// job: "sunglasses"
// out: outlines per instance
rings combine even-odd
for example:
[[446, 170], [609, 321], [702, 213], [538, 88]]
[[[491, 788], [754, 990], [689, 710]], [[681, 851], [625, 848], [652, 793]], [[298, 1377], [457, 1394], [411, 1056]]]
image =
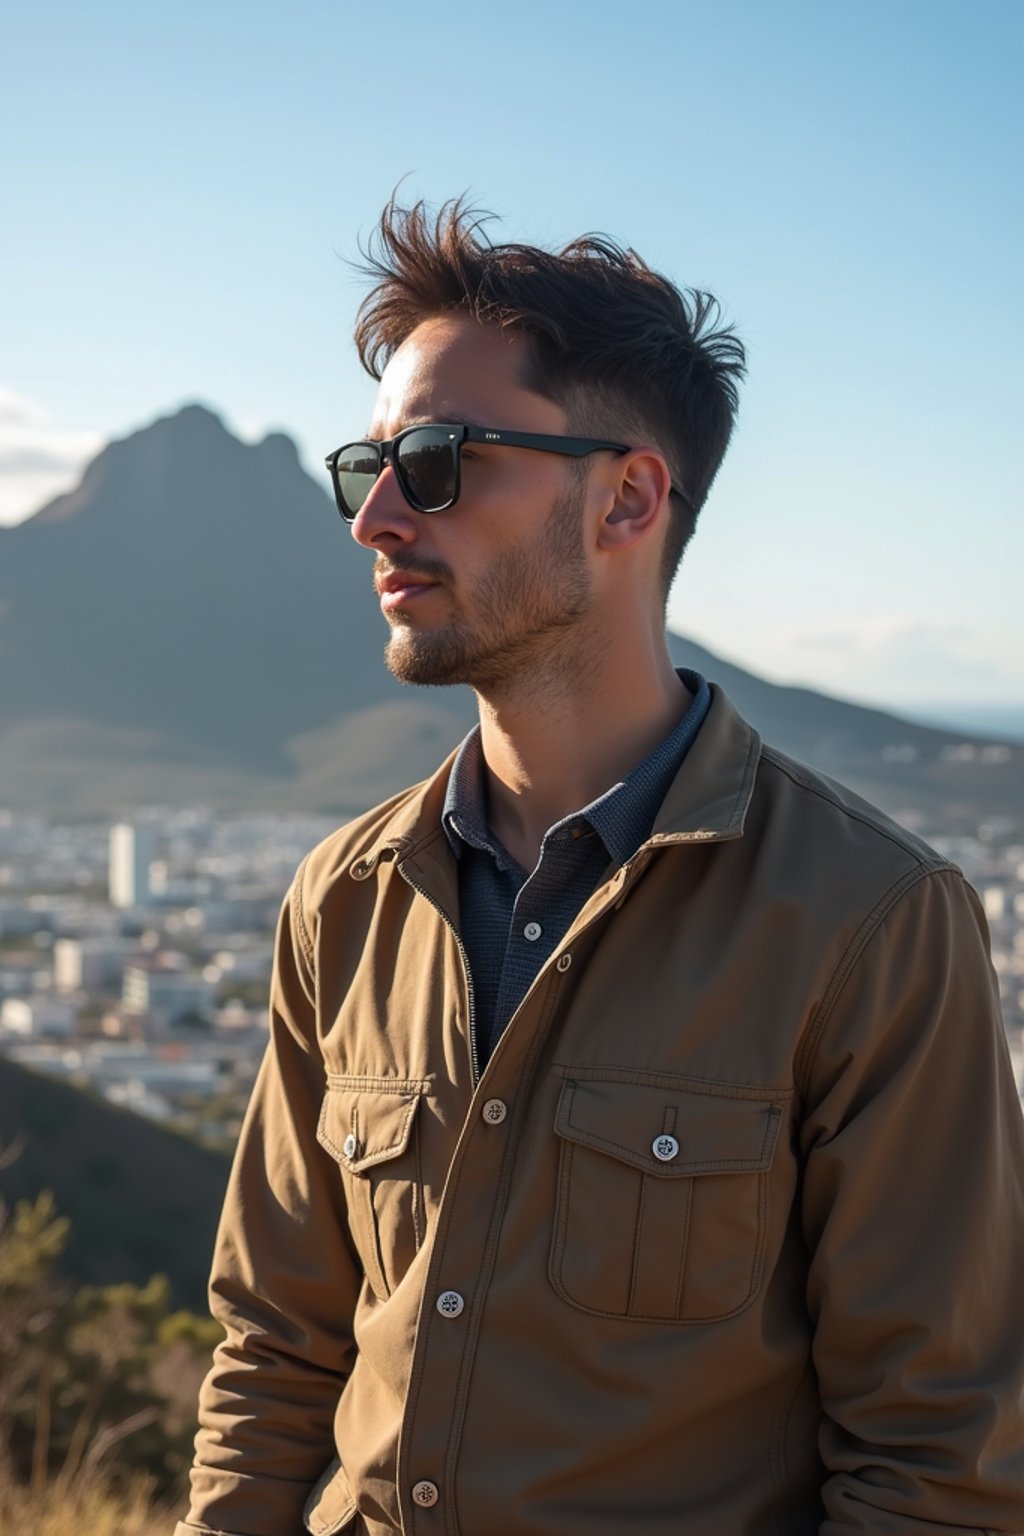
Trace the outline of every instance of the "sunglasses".
[[381, 441], [365, 440], [347, 444], [327, 456], [325, 463], [331, 475], [338, 511], [347, 523], [353, 522], [387, 463], [391, 465], [403, 497], [413, 509], [424, 514], [449, 510], [459, 499], [461, 480], [461, 448], [465, 442], [528, 448], [579, 458], [598, 451], [628, 452], [627, 445], [601, 440], [487, 429], [464, 424], [429, 424], [409, 427], [391, 439]]

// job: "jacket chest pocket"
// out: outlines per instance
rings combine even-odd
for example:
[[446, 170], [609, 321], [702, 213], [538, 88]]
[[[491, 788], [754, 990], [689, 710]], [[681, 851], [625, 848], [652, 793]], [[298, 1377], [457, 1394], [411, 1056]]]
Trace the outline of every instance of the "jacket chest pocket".
[[371, 1288], [382, 1300], [388, 1297], [406, 1273], [424, 1238], [423, 1184], [417, 1123], [419, 1107], [428, 1085], [423, 1081], [329, 1075], [317, 1130], [317, 1140], [339, 1164], [347, 1195], [349, 1227]]
[[560, 1143], [557, 1207], [550, 1273], [556, 1289], [573, 1305], [605, 1316], [685, 1323], [721, 1320], [742, 1310], [759, 1290], [763, 1270], [769, 1174], [788, 1091], [773, 1100], [763, 1090], [682, 1084], [679, 1078], [624, 1072], [620, 1075], [586, 1069], [563, 1083], [555, 1123]]

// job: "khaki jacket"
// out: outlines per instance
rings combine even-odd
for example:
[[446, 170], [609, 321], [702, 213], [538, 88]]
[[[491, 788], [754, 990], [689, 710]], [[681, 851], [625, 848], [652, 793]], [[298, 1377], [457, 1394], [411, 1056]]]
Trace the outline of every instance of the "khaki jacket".
[[955, 868], [850, 793], [768, 749], [718, 691], [643, 848], [596, 889], [521, 1005], [480, 1076], [458, 922], [457, 870], [439, 820], [448, 770], [346, 826], [307, 856], [283, 906], [273, 981], [270, 1042], [243, 1131], [223, 1215], [211, 1283], [212, 1307], [228, 1331], [202, 1392], [191, 1510], [176, 1536], [212, 1531], [235, 1536], [386, 1536], [833, 1536], [1024, 1531], [1024, 1137], [978, 900]]

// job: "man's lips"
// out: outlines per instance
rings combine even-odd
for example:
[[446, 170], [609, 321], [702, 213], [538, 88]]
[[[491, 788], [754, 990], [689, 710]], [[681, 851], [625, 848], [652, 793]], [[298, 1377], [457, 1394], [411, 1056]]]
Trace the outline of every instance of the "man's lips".
[[390, 573], [377, 579], [375, 583], [382, 609], [386, 611], [402, 606], [418, 598], [435, 587], [437, 583], [431, 579], [417, 574], [398, 571]]

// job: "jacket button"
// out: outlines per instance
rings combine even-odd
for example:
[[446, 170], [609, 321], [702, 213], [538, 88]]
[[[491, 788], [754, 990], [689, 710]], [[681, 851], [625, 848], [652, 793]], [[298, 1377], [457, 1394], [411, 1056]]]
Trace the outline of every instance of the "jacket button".
[[438, 1298], [436, 1302], [436, 1308], [441, 1315], [447, 1318], [454, 1318], [459, 1316], [464, 1308], [464, 1298], [455, 1290], [445, 1290]]
[[423, 1507], [430, 1507], [436, 1504], [439, 1498], [439, 1491], [435, 1483], [428, 1480], [422, 1480], [414, 1484], [411, 1491], [411, 1495], [414, 1502]]
[[677, 1139], [671, 1135], [666, 1133], [655, 1138], [651, 1146], [652, 1153], [660, 1162], [671, 1162], [678, 1152], [679, 1146]]
[[507, 1107], [502, 1100], [495, 1098], [487, 1100], [481, 1109], [482, 1117], [486, 1123], [493, 1125], [501, 1124], [505, 1120], [507, 1113]]
[[354, 1157], [358, 1149], [358, 1144], [356, 1136], [350, 1133], [346, 1138], [343, 1144], [343, 1152], [346, 1158], [350, 1159]]
[[543, 930], [540, 924], [532, 920], [524, 925], [523, 934], [528, 941], [533, 942], [540, 938]]

